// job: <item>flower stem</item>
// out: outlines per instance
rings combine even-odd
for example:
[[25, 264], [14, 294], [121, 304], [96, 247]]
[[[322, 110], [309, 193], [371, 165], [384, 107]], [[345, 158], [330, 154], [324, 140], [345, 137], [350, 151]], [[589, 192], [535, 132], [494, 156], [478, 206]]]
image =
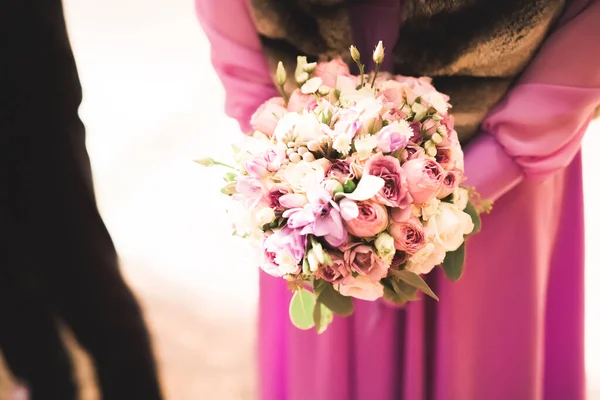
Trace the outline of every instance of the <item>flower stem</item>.
[[375, 69], [375, 71], [371, 85], [371, 88], [374, 88], [375, 81], [378, 73], [379, 71], [380, 65], [381, 64], [377, 63]]
[[287, 93], [284, 88], [284, 85], [281, 85], [279, 86], [281, 94], [284, 100], [285, 105], [287, 106], [288, 100], [289, 102], [289, 97]]
[[359, 70], [361, 77], [361, 82], [360, 84], [361, 88], [364, 87], [365, 83], [364, 82], [364, 65], [360, 64], [359, 65]]

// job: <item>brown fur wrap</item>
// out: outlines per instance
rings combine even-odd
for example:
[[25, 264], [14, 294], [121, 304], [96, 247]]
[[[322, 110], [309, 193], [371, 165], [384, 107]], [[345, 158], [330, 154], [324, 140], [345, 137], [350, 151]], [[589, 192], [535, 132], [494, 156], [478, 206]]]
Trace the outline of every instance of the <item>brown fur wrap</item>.
[[[393, 49], [387, 49], [387, 57], [394, 57], [393, 73], [411, 76], [430, 76], [438, 90], [449, 95], [457, 130], [464, 141], [472, 137], [488, 112], [503, 96], [530, 61], [565, 7], [566, 0], [404, 0], [398, 43]], [[273, 74], [278, 61], [283, 61], [290, 72], [294, 70], [296, 55], [306, 55], [311, 60], [326, 60], [340, 56], [350, 63], [348, 49], [352, 42], [348, 0], [249, 0], [252, 13], [266, 56]]]

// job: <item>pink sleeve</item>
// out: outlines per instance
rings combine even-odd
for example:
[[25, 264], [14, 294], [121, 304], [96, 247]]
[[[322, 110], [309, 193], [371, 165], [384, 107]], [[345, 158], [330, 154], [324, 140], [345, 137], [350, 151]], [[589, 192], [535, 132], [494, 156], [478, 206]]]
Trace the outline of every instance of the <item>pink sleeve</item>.
[[545, 42], [535, 58], [514, 87], [486, 118], [482, 125], [482, 132], [465, 150], [465, 170], [468, 185], [475, 186], [484, 198], [495, 200], [511, 189], [524, 179], [543, 180], [570, 163], [579, 150], [581, 140], [596, 108], [600, 103], [600, 53], [597, 48], [600, 37], [600, 0], [592, 0], [579, 14], [556, 30]]
[[200, 23], [210, 43], [211, 49], [211, 61], [226, 91], [225, 111], [228, 116], [237, 120], [245, 133], [250, 130], [249, 120], [251, 116], [261, 103], [272, 97], [277, 95], [263, 55], [260, 43], [245, 0], [196, 0], [196, 13]]

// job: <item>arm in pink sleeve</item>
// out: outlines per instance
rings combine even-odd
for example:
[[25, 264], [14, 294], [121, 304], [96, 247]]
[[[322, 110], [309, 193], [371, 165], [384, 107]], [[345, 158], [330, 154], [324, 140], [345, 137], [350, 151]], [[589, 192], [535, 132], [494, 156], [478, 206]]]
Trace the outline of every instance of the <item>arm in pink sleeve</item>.
[[588, 6], [578, 15], [558, 29], [547, 39], [535, 58], [515, 86], [499, 105], [495, 107], [482, 124], [482, 132], [465, 150], [465, 168], [468, 179], [467, 184], [475, 186], [484, 198], [495, 200], [511, 189], [524, 179], [543, 180], [570, 163], [579, 150], [581, 140], [596, 108], [600, 103], [600, 52], [596, 50], [600, 39], [600, 0], [592, 0]]
[[245, 0], [196, 0], [196, 12], [200, 23], [211, 45], [211, 61], [226, 91], [225, 111], [228, 116], [237, 120], [242, 130], [246, 132], [250, 130], [249, 120], [255, 110], [266, 100], [278, 94], [270, 76], [266, 62], [264, 58], [258, 36], [250, 16]]

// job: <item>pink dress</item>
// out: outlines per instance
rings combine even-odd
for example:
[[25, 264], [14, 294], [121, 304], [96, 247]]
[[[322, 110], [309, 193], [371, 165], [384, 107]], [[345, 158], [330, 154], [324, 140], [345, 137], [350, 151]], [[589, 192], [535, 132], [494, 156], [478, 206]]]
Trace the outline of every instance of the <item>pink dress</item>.
[[[261, 273], [259, 328], [260, 400], [485, 400], [576, 400], [585, 398], [584, 365], [584, 252], [582, 187], [580, 141], [600, 99], [600, 1], [575, 1], [516, 85], [485, 119], [479, 137], [466, 148], [466, 172], [469, 184], [475, 186], [484, 197], [496, 200], [493, 212], [484, 217], [483, 231], [469, 241], [466, 269], [460, 282], [450, 283], [439, 274], [429, 278], [441, 300], [437, 303], [426, 299], [399, 309], [368, 302], [358, 302], [353, 317], [337, 319], [324, 335], [300, 331], [289, 324], [288, 303], [290, 296], [285, 283]], [[196, 0], [198, 18], [212, 45], [212, 62], [226, 89], [226, 114], [238, 120], [246, 132], [250, 116], [262, 101], [276, 95], [245, 0]], [[355, 39], [360, 43], [367, 36], [389, 37], [397, 28], [398, 21], [381, 20], [376, 31], [353, 27]]]

